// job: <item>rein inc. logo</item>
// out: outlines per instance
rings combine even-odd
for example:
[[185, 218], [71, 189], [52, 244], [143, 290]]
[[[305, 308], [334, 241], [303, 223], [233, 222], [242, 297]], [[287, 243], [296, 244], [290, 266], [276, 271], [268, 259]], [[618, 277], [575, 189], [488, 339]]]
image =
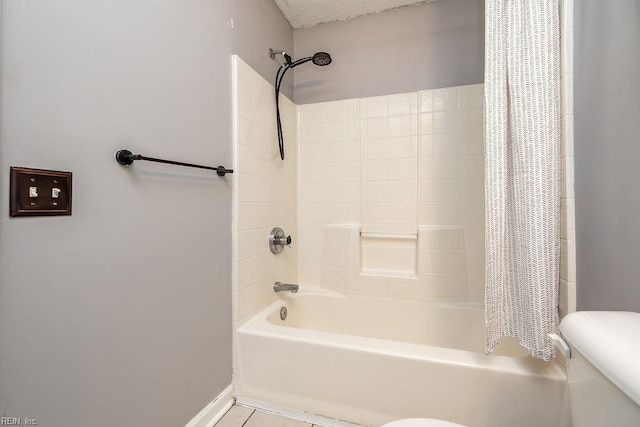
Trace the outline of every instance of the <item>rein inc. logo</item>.
[[37, 426], [38, 422], [35, 418], [21, 417], [12, 417], [2, 416], [0, 419], [0, 426]]

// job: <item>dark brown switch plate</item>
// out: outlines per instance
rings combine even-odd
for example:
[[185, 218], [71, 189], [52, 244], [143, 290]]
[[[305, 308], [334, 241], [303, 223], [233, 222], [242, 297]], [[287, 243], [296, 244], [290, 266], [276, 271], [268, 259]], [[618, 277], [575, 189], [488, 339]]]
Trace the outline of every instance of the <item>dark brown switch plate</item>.
[[72, 199], [72, 172], [67, 172], [33, 169], [18, 167], [11, 167], [10, 182], [10, 217], [25, 216], [42, 216], [71, 215]]

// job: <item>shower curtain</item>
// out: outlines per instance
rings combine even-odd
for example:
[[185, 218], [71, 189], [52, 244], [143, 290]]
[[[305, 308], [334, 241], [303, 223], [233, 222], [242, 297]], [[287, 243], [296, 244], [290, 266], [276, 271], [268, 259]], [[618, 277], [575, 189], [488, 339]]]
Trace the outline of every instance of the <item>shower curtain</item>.
[[546, 334], [558, 332], [558, 303], [561, 177], [560, 168], [560, 130], [559, 9], [558, 0], [486, 0], [485, 118], [486, 260], [485, 316], [486, 324], [486, 353], [492, 352], [505, 336], [515, 337], [534, 357], [550, 361], [555, 355], [555, 350]]

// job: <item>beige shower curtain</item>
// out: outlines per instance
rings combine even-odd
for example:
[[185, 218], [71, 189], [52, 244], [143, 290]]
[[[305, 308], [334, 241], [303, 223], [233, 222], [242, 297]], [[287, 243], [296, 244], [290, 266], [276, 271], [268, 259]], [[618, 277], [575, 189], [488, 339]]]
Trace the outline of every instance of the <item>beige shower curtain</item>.
[[545, 360], [551, 360], [556, 353], [546, 334], [558, 332], [558, 295], [561, 179], [560, 166], [560, 87], [559, 6], [557, 0], [486, 0], [485, 124], [486, 252], [486, 287], [485, 291], [486, 353], [492, 352], [505, 336], [515, 337], [533, 356]]

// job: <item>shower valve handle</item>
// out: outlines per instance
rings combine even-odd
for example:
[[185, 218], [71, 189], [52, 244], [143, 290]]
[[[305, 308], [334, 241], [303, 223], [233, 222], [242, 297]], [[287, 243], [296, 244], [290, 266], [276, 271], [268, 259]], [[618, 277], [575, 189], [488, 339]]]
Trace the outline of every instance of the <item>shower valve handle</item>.
[[277, 254], [283, 251], [285, 245], [290, 247], [292, 240], [291, 235], [287, 236], [282, 228], [276, 226], [271, 232], [269, 238], [269, 246], [272, 253]]
[[285, 245], [290, 247], [292, 240], [291, 236], [287, 236], [285, 237], [280, 237], [274, 238], [274, 244], [276, 245], [280, 245], [284, 246]]

